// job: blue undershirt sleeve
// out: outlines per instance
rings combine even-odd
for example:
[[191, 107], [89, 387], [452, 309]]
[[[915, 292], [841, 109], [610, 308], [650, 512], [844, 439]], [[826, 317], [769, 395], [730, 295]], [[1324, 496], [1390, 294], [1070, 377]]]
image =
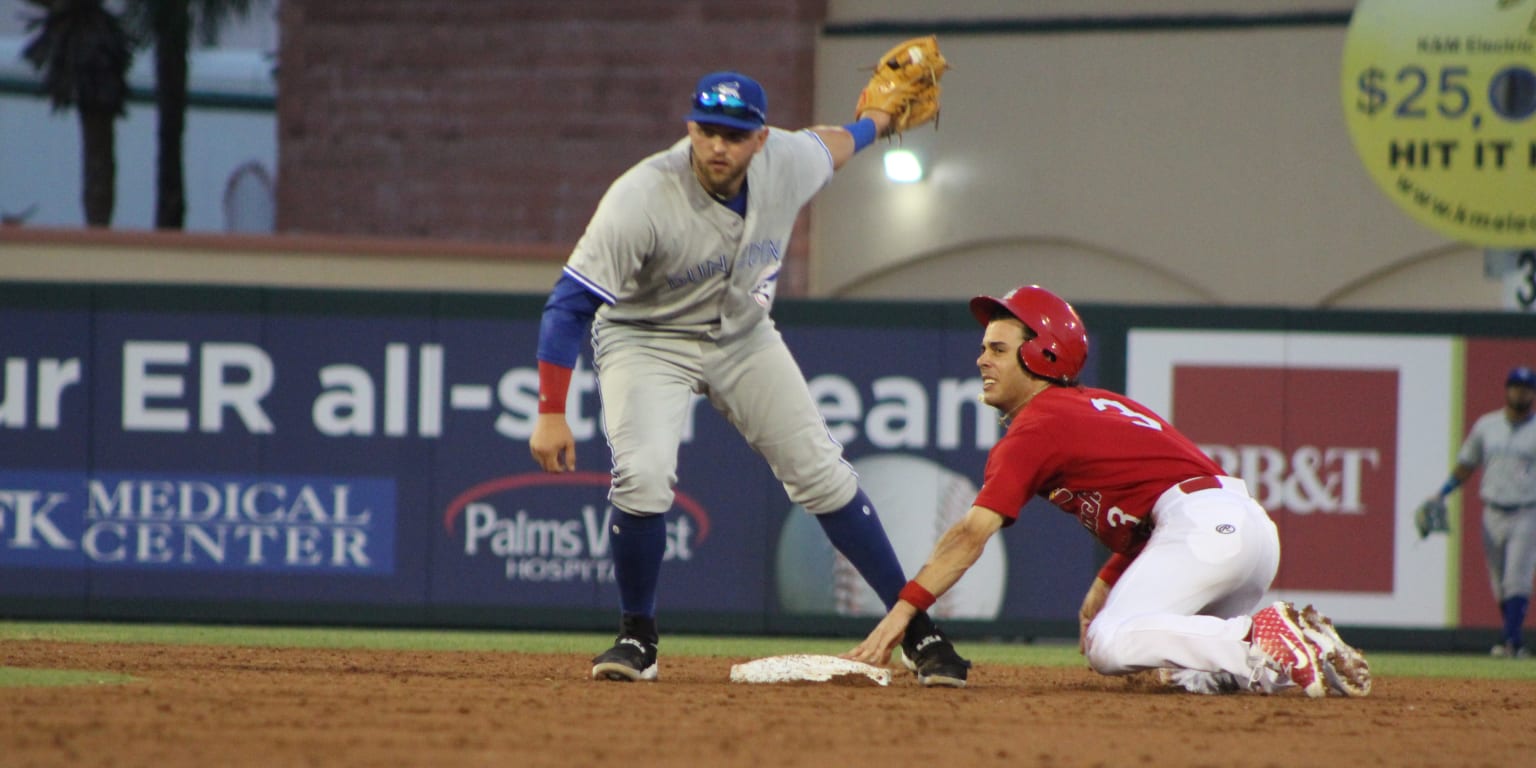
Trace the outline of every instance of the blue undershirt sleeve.
[[1444, 484], [1438, 492], [1438, 496], [1443, 499], [1456, 490], [1461, 484], [1461, 480], [1452, 475]]
[[545, 305], [540, 324], [537, 359], [567, 368], [574, 368], [580, 354], [582, 341], [603, 301], [567, 274], [561, 273]]
[[874, 121], [869, 118], [864, 118], [855, 122], [843, 126], [852, 136], [855, 142], [854, 149], [856, 153], [872, 143], [875, 139], [877, 133]]

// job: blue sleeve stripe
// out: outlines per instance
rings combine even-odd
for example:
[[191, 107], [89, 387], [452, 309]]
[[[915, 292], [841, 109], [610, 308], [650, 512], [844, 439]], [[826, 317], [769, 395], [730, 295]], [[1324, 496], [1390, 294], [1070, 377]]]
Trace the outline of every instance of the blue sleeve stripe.
[[617, 303], [616, 296], [595, 283], [569, 266], [562, 268], [563, 275], [571, 278], [607, 304], [612, 305]]
[[836, 163], [829, 148], [825, 144], [820, 135], [813, 130], [809, 129], [804, 129], [804, 133], [808, 134], [817, 141], [826, 156], [829, 165], [835, 167]]

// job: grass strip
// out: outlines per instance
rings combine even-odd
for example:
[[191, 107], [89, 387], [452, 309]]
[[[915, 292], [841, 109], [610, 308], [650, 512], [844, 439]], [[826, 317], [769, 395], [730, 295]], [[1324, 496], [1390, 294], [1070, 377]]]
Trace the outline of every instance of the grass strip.
[[[51, 622], [0, 622], [0, 662], [4, 661], [3, 642], [37, 640], [59, 642], [165, 644], [292, 648], [338, 648], [454, 652], [492, 652], [596, 654], [612, 641], [611, 634], [443, 629], [414, 629]], [[1495, 659], [1475, 654], [1368, 653], [1375, 676], [1440, 677], [1507, 680], [1536, 680], [1536, 659]], [[796, 637], [742, 637], [667, 635], [660, 646], [664, 654], [757, 658], [792, 653], [838, 654], [853, 648], [858, 638]], [[976, 663], [1027, 666], [1077, 666], [1085, 663], [1072, 642], [1057, 641], [1033, 643], [965, 641], [958, 644], [961, 652]], [[0, 666], [0, 686], [9, 677]]]
[[108, 672], [77, 670], [39, 669], [7, 667], [0, 666], [0, 688], [11, 687], [45, 687], [107, 685], [117, 685], [134, 681], [131, 676]]

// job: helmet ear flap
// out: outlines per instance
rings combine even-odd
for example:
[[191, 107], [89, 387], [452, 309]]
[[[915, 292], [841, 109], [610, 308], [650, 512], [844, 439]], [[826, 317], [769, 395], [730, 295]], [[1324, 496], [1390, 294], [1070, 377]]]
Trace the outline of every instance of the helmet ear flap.
[[1033, 344], [1033, 352], [1053, 365], [1059, 361], [1058, 355], [1051, 348], [1035, 344], [1037, 337], [1026, 325], [1025, 340], [1019, 347], [1017, 351], [1019, 363], [1027, 372], [1034, 373], [1030, 366], [1028, 359]]

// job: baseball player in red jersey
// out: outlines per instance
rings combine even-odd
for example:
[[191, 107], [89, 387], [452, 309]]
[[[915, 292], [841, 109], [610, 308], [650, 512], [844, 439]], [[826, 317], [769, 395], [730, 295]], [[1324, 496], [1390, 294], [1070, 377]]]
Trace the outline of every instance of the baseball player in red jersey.
[[1093, 670], [1110, 676], [1157, 669], [1165, 682], [1205, 694], [1241, 690], [1271, 693], [1298, 686], [1309, 696], [1368, 694], [1372, 683], [1366, 658], [1340, 638], [1329, 619], [1312, 608], [1278, 602], [1255, 611], [1277, 572], [1280, 550], [1276, 527], [1239, 478], [1223, 475], [1218, 465], [1158, 414], [1121, 394], [1076, 383], [1089, 348], [1086, 330], [1073, 307], [1049, 291], [1030, 284], [999, 297], [977, 296], [969, 307], [985, 331], [977, 363], [983, 384], [982, 401], [998, 410], [1008, 429], [989, 454], [982, 487], [966, 516], [943, 535], [928, 560], [881, 623], [846, 658], [883, 664], [905, 631], [909, 616], [928, 607], [975, 563], [991, 535], [1016, 522], [1022, 506], [1038, 495], [1076, 518], [1112, 552], [1087, 592], [1080, 614], [1080, 646]]

